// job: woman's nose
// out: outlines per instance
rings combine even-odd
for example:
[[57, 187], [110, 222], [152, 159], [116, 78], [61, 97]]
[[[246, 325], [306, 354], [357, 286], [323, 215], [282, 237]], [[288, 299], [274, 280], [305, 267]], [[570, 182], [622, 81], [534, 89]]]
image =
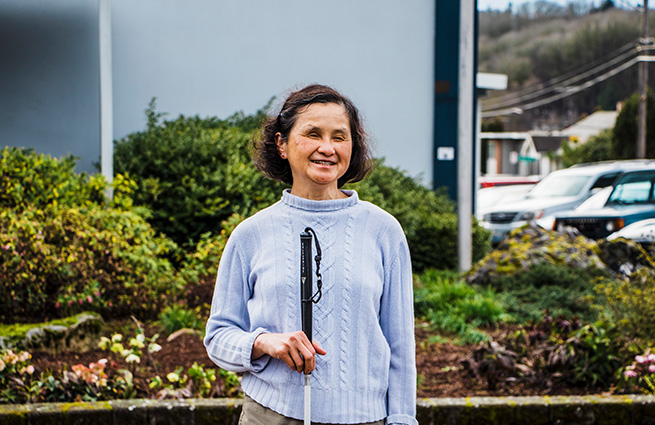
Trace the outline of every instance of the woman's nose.
[[335, 151], [332, 141], [328, 138], [327, 137], [325, 138], [321, 138], [320, 143], [318, 149], [319, 152], [325, 155], [332, 155]]

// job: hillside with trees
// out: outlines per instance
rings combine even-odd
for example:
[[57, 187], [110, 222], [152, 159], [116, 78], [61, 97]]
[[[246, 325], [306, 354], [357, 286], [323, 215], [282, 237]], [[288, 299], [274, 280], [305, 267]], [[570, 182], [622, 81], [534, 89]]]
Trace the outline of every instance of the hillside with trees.
[[[576, 0], [563, 6], [547, 1], [526, 2], [503, 11], [480, 11], [479, 19], [478, 71], [483, 72], [499, 73], [508, 75], [508, 91], [489, 93], [489, 97], [482, 99], [483, 125], [514, 131], [522, 131], [534, 129], [557, 130], [572, 124], [595, 110], [614, 110], [618, 102], [624, 101], [637, 90], [637, 75], [636, 56], [649, 53], [648, 48], [640, 53], [641, 14], [633, 2], [605, 1], [598, 6], [599, 2]], [[649, 15], [650, 28], [655, 28], [655, 12]], [[651, 82], [655, 68], [650, 64]], [[488, 111], [504, 111], [494, 116]]]

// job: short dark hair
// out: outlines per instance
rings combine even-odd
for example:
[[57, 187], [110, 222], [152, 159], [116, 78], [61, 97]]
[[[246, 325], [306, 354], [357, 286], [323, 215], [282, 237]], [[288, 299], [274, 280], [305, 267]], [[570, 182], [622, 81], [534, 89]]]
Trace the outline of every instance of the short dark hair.
[[345, 183], [361, 181], [371, 169], [373, 164], [368, 143], [368, 137], [364, 129], [357, 109], [349, 99], [330, 87], [323, 85], [313, 84], [291, 93], [284, 103], [278, 115], [267, 120], [259, 137], [253, 141], [254, 148], [253, 163], [260, 172], [271, 179], [292, 185], [293, 181], [291, 169], [288, 160], [280, 158], [275, 134], [280, 133], [282, 140], [286, 142], [290, 132], [297, 120], [298, 115], [304, 111], [307, 106], [317, 103], [335, 103], [344, 107], [349, 118], [352, 141], [352, 152], [349, 166], [346, 172], [337, 180], [338, 187], [342, 187]]

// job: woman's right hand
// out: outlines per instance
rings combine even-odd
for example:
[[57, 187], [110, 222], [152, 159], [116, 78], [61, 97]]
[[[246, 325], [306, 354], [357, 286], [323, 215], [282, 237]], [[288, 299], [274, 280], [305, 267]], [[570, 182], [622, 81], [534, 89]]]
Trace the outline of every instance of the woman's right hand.
[[282, 360], [292, 369], [300, 373], [310, 374], [315, 368], [316, 364], [315, 354], [325, 355], [326, 351], [316, 341], [310, 342], [306, 335], [302, 330], [288, 333], [261, 333], [255, 340], [253, 347], [251, 358], [254, 360], [266, 354], [274, 358]]

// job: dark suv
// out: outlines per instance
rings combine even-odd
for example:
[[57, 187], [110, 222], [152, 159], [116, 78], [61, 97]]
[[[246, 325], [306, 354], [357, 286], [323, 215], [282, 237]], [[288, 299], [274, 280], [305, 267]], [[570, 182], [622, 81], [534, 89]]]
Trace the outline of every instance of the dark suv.
[[594, 239], [604, 238], [616, 231], [632, 223], [649, 218], [655, 218], [655, 165], [644, 166], [644, 169], [627, 171], [620, 176], [606, 202], [602, 208], [594, 210], [578, 211], [570, 211], [556, 215], [553, 229], [561, 231], [566, 227], [574, 227], [587, 237]]

